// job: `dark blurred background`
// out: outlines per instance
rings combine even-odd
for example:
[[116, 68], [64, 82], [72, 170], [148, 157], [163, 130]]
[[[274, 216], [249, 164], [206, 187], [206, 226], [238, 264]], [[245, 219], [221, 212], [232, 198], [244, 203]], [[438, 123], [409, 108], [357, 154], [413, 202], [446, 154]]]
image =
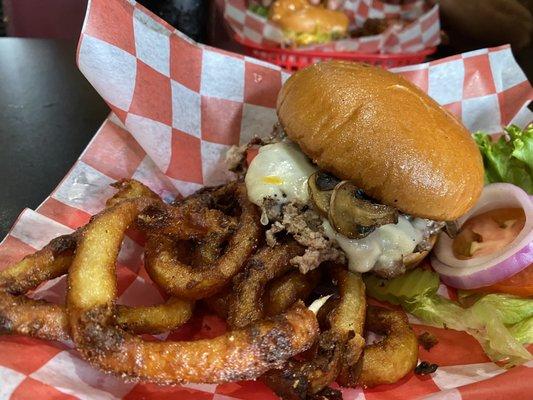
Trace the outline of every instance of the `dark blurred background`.
[[[0, 36], [24, 37], [31, 38], [77, 39], [80, 32], [88, 0], [0, 0]], [[215, 0], [140, 0], [139, 2], [197, 41], [206, 42], [209, 38], [216, 39], [223, 35], [221, 16], [215, 12]], [[215, 25], [218, 29], [207, 29]]]

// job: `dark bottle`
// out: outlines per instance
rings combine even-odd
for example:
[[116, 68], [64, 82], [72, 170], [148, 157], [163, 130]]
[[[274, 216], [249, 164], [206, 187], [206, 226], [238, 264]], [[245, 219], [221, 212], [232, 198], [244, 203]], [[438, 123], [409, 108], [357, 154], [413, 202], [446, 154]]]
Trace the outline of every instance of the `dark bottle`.
[[137, 1], [180, 31], [196, 41], [204, 42], [206, 34], [206, 23], [208, 11], [208, 0], [139, 0]]

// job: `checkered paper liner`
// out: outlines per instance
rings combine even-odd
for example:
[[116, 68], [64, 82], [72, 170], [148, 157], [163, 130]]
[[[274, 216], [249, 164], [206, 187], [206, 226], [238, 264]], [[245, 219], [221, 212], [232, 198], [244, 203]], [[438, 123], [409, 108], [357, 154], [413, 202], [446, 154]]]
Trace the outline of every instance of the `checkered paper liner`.
[[[329, 52], [397, 53], [411, 53], [437, 46], [440, 42], [440, 32], [439, 11], [438, 4], [426, 8], [426, 0], [418, 0], [401, 5], [396, 5], [384, 3], [378, 0], [346, 0], [342, 9], [348, 16], [351, 22], [351, 27], [361, 27], [368, 18], [394, 18], [399, 17], [414, 21], [404, 26], [392, 25], [381, 34], [357, 38], [342, 39], [325, 44], [301, 47], [295, 50], [317, 50]], [[228, 24], [237, 35], [259, 45], [279, 47], [283, 40], [283, 33], [275, 24], [247, 9], [247, 0], [223, 0], [224, 16]]]
[[[50, 196], [35, 211], [25, 209], [0, 247], [0, 269], [43, 246], [54, 237], [71, 232], [104, 207], [104, 202], [114, 191], [109, 184], [123, 177], [132, 177], [146, 183], [166, 199], [188, 194], [205, 185], [214, 185], [230, 178], [221, 159], [230, 145], [247, 142], [254, 134], [267, 135], [276, 119], [275, 104], [277, 92], [288, 75], [277, 67], [249, 58], [196, 44], [131, 0], [91, 0], [78, 49], [78, 66], [113, 110], [71, 170]], [[126, 382], [98, 371], [79, 358], [69, 342], [57, 343], [16, 336], [0, 336], [0, 399], [186, 399], [201, 400], [274, 399], [272, 392], [258, 381], [211, 385], [188, 385], [172, 387], [159, 387], [151, 384]], [[533, 97], [532, 88], [515, 62], [508, 46], [472, 52], [429, 63], [401, 68], [397, 72], [414, 82], [461, 119], [471, 131], [481, 129], [495, 133], [511, 122], [523, 125], [533, 118], [525, 106]], [[441, 366], [432, 376], [422, 377], [411, 374], [396, 384], [368, 390], [343, 389], [345, 399], [500, 399], [504, 396], [515, 399], [530, 398], [533, 388], [533, 362], [507, 371], [487, 359], [477, 341], [463, 332], [425, 327], [413, 319], [416, 332], [431, 331], [440, 341], [430, 352], [420, 349], [420, 358]], [[126, 237], [117, 264], [119, 303], [134, 305], [159, 303], [164, 299], [142, 268], [142, 244], [134, 237]], [[211, 315], [198, 315], [181, 329], [159, 337], [180, 340], [213, 337], [223, 332], [224, 324]], [[64, 301], [65, 277], [42, 284], [32, 295], [59, 303]], [[447, 287], [441, 286], [441, 294], [448, 295]]]

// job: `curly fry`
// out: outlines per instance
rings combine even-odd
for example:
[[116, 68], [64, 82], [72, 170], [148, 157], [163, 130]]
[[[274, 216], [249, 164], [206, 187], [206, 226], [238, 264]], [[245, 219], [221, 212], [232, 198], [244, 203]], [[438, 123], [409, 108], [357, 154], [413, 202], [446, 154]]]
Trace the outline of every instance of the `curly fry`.
[[81, 239], [69, 273], [69, 283], [67, 295], [67, 306], [70, 328], [75, 345], [85, 359], [106, 371], [137, 379], [149, 379], [153, 382], [168, 384], [190, 382], [219, 383], [232, 380], [253, 379], [269, 369], [279, 366], [287, 359], [307, 349], [314, 341], [318, 333], [318, 325], [315, 315], [301, 304], [297, 304], [285, 314], [252, 325], [246, 329], [231, 331], [217, 338], [190, 342], [146, 342], [112, 325], [116, 292], [115, 262], [125, 231], [147, 204], [145, 198], [120, 203], [96, 217], [90, 222]]
[[29, 290], [34, 288], [42, 282], [56, 278], [63, 275], [67, 272], [71, 262], [73, 254], [76, 248], [79, 235], [79, 230], [72, 234], [60, 236], [52, 240], [44, 247], [40, 250], [32, 254], [25, 257], [20, 261], [5, 269], [0, 272], [0, 290], [4, 290], [13, 295], [17, 295], [25, 293]]
[[[64, 340], [69, 338], [67, 317], [64, 306], [53, 304], [43, 300], [34, 300], [23, 295], [45, 281], [59, 277], [67, 273], [84, 228], [80, 228], [72, 234], [57, 237], [44, 247], [0, 272], [0, 334], [21, 334], [51, 340]], [[118, 306], [117, 323], [125, 329], [138, 333], [157, 333], [173, 329], [187, 321], [192, 314], [193, 302], [174, 298], [170, 298], [165, 304], [146, 307], [138, 307]], [[134, 180], [123, 180], [112, 185], [120, 189], [107, 203], [109, 207], [124, 200], [144, 196], [155, 201], [161, 201], [158, 196], [143, 184]]]
[[285, 244], [281, 244], [274, 247], [265, 247], [259, 250], [247, 263], [243, 272], [235, 277], [233, 288], [234, 293], [231, 299], [228, 316], [228, 322], [231, 327], [238, 328], [244, 327], [262, 318], [264, 314], [262, 298], [267, 283], [294, 268], [289, 262], [292, 258], [303, 253], [303, 248], [294, 241]]
[[133, 179], [123, 179], [110, 185], [118, 190], [117, 193], [106, 201], [106, 206], [111, 207], [122, 201], [126, 199], [133, 199], [143, 197], [150, 198], [162, 202], [161, 198], [158, 195], [145, 185], [138, 181]]
[[355, 274], [338, 267], [332, 267], [332, 273], [337, 282], [339, 290], [339, 298], [336, 306], [327, 317], [329, 328], [321, 333], [314, 358], [305, 361], [291, 360], [281, 369], [274, 369], [265, 374], [263, 378], [266, 384], [284, 399], [299, 399], [303, 400], [317, 395], [336, 379], [343, 368], [350, 367], [359, 359], [364, 342], [362, 335], [366, 305], [364, 284], [359, 274]]
[[418, 344], [416, 336], [408, 322], [406, 314], [402, 311], [391, 310], [370, 306], [367, 313], [366, 321], [367, 329], [386, 336], [383, 340], [365, 347], [362, 362], [361, 372], [357, 380], [357, 384], [363, 387], [373, 387], [382, 384], [390, 384], [398, 381], [414, 369], [418, 359]]
[[[197, 299], [208, 297], [214, 294], [229, 283], [232, 278], [244, 265], [246, 260], [256, 247], [261, 231], [257, 207], [248, 200], [245, 186], [241, 183], [237, 184], [233, 183], [227, 186], [227, 193], [233, 195], [241, 210], [237, 229], [228, 241], [226, 250], [213, 265], [192, 265], [183, 260], [175, 240], [170, 236], [158, 234], [150, 235], [146, 247], [146, 269], [152, 279], [169, 294], [182, 298]], [[211, 223], [204, 217], [200, 216], [194, 217], [196, 213], [188, 208], [184, 211], [180, 209], [178, 204], [176, 212], [187, 214], [189, 223], [196, 223], [204, 227], [207, 232], [212, 231], [209, 226], [216, 226], [222, 234], [224, 227], [218, 222]], [[201, 234], [200, 229], [188, 231], [179, 227], [168, 233], [179, 234], [179, 239], [197, 239]], [[164, 225], [172, 227], [173, 223], [165, 218]], [[217, 209], [208, 211], [221, 213]], [[156, 224], [160, 230], [161, 225]]]
[[284, 311], [298, 300], [303, 300], [307, 299], [320, 280], [322, 271], [318, 268], [303, 274], [298, 270], [292, 271], [271, 282], [267, 287], [263, 298], [265, 314], [266, 316], [276, 315]]

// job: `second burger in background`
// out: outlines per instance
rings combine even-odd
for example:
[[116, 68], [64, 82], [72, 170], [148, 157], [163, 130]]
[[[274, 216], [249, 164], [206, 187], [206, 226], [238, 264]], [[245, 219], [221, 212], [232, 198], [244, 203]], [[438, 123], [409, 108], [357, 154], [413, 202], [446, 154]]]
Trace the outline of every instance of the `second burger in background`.
[[269, 19], [278, 25], [283, 31], [285, 43], [290, 46], [300, 46], [325, 43], [347, 36], [349, 24], [349, 18], [341, 11], [336, 11], [327, 9], [321, 6], [313, 6], [306, 0], [277, 0], [272, 5], [269, 12]]
[[281, 136], [262, 147], [250, 165], [245, 178], [250, 200], [263, 209], [262, 223], [270, 226], [267, 232], [267, 242], [274, 244], [278, 235], [284, 232], [291, 234], [307, 249], [304, 255], [292, 260], [304, 272], [313, 269], [326, 260], [347, 261], [352, 271], [363, 272], [372, 271], [384, 277], [397, 276], [423, 259], [435, 242], [436, 235], [447, 223], [463, 216], [476, 202], [483, 187], [483, 164], [477, 146], [464, 126], [454, 117], [418, 88], [398, 75], [365, 64], [338, 62], [329, 62], [314, 65], [291, 76], [281, 89], [277, 104]]

